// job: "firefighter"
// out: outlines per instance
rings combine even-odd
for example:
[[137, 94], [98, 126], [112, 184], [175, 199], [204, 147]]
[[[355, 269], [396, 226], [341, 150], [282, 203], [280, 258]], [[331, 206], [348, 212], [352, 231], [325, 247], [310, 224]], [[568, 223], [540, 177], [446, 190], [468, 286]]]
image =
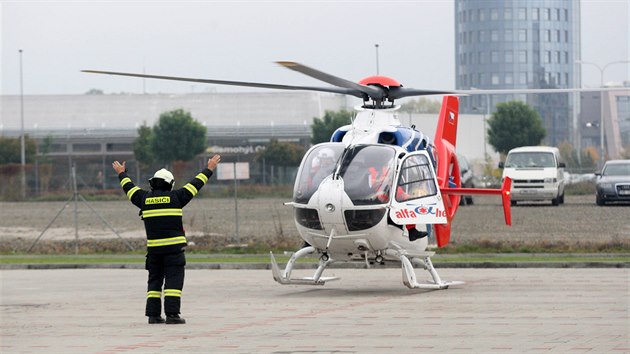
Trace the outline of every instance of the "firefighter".
[[[208, 160], [207, 167], [198, 174], [188, 183], [179, 189], [173, 191], [174, 179], [172, 173], [165, 169], [159, 169], [149, 181], [151, 190], [146, 191], [134, 185], [126, 173], [125, 162], [121, 163], [114, 161], [111, 165], [118, 175], [122, 188], [131, 202], [140, 209], [140, 215], [145, 225], [147, 240], [146, 268], [148, 272], [148, 288], [145, 314], [148, 318], [148, 324], [185, 324], [185, 319], [180, 317], [181, 298], [184, 280], [184, 273], [186, 261], [184, 251], [187, 244], [182, 219], [182, 208], [188, 204], [209, 179], [220, 160], [220, 155], [215, 155]], [[164, 298], [164, 311], [166, 318], [161, 317], [162, 309], [162, 294]]]

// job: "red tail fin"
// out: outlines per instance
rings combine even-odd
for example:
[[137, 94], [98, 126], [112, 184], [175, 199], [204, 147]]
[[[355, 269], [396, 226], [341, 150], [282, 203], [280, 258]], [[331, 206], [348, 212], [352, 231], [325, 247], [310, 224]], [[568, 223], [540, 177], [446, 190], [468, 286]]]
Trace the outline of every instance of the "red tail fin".
[[[457, 131], [458, 115], [458, 98], [454, 96], [445, 96], [443, 100], [434, 141], [437, 157], [437, 165], [436, 172], [439, 184], [441, 189], [446, 189], [450, 187], [449, 183], [452, 176], [452, 181], [456, 187], [460, 187], [460, 173], [455, 151]], [[439, 225], [435, 224], [436, 239], [439, 247], [445, 246], [449, 243], [450, 237], [450, 223], [458, 208], [460, 196], [443, 194], [444, 205], [447, 217], [447, 224]]]
[[435, 141], [436, 145], [445, 140], [455, 149], [456, 143], [458, 116], [458, 98], [454, 96], [444, 96], [438, 122], [438, 124], [434, 141]]

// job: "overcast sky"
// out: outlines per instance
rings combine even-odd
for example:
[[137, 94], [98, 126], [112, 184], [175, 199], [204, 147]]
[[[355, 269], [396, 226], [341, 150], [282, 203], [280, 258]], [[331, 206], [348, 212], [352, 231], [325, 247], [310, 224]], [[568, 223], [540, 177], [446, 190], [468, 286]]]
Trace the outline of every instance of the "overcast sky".
[[[354, 82], [377, 72], [375, 44], [379, 44], [378, 54], [380, 74], [393, 77], [409, 88], [454, 89], [454, 6], [452, 0], [396, 1], [41, 1], [1, 1], [1, 5], [1, 94], [20, 94], [20, 56], [17, 50], [22, 49], [23, 79], [24, 94], [81, 94], [93, 88], [110, 93], [126, 92], [135, 93], [176, 93], [236, 90], [230, 87], [106, 76], [80, 73], [82, 68], [229, 80], [301, 85], [321, 85], [317, 81], [279, 66], [274, 61], [293, 60]], [[613, 61], [630, 59], [630, 0], [582, 0], [582, 59], [602, 66]], [[630, 64], [616, 64], [606, 68], [604, 82], [629, 80]], [[583, 65], [583, 87], [599, 86], [601, 72], [592, 65]]]

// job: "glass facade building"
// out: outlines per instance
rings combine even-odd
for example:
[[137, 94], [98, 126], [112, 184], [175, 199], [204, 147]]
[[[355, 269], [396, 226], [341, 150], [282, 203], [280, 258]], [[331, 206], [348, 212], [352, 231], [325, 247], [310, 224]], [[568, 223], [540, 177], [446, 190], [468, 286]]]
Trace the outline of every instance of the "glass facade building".
[[[524, 89], [580, 87], [580, 67], [574, 62], [580, 58], [580, 5], [578, 0], [455, 0], [456, 89]], [[538, 95], [534, 94], [496, 95], [462, 97], [459, 110], [464, 113], [492, 113], [497, 103], [520, 99], [532, 106], [539, 112], [547, 132], [546, 143], [552, 145], [573, 140], [574, 111], [578, 98], [571, 94]]]

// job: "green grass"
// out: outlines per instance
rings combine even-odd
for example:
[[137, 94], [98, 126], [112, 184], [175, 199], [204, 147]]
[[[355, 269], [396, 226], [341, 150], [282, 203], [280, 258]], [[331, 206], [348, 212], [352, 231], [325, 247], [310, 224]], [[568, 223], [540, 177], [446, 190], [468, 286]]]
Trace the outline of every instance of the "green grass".
[[[594, 255], [559, 255], [541, 254], [535, 255], [527, 254], [513, 255], [515, 254], [501, 255], [473, 255], [437, 255], [432, 258], [435, 263], [504, 263], [529, 262], [630, 262], [630, 255], [624, 254], [604, 256]], [[143, 264], [146, 257], [129, 255], [113, 256], [87, 255], [60, 255], [56, 256], [44, 255], [13, 255], [9, 256], [3, 255], [0, 259], [0, 264]], [[270, 263], [269, 254], [235, 256], [225, 255], [201, 255], [197, 254], [187, 256], [187, 263]], [[286, 263], [290, 257], [278, 254], [275, 259], [280, 263]], [[299, 259], [299, 263], [317, 262], [317, 258], [307, 258]]]

